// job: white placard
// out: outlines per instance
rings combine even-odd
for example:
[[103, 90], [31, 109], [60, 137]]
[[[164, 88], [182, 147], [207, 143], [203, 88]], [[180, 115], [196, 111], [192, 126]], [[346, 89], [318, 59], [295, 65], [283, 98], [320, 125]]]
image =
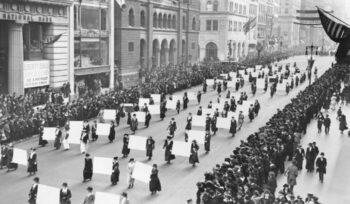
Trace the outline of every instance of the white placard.
[[38, 61], [24, 61], [23, 64], [23, 83], [24, 88], [28, 88], [45, 86], [50, 84], [50, 62], [47, 60], [42, 60]]
[[212, 109], [214, 109], [214, 112], [217, 108], [220, 113], [223, 109], [225, 104], [224, 102], [223, 102], [219, 103], [213, 103], [212, 105]]
[[94, 204], [120, 204], [121, 196], [119, 195], [107, 193], [101, 192], [96, 192], [95, 195], [95, 200]]
[[139, 106], [141, 107], [145, 105], [143, 104], [147, 104], [147, 107], [149, 105], [150, 101], [150, 99], [148, 98], [139, 98]]
[[230, 129], [231, 121], [232, 118], [231, 117], [225, 118], [218, 117], [217, 120], [217, 124], [216, 122], [217, 128]]
[[83, 121], [70, 121], [69, 124], [69, 137], [68, 139], [70, 144], [80, 144], [81, 132], [82, 134], [83, 126]]
[[219, 79], [217, 79], [216, 82], [218, 85], [220, 81], [221, 84], [223, 84], [223, 80]]
[[245, 70], [238, 70], [238, 71], [240, 75], [244, 75], [245, 74]]
[[269, 72], [269, 68], [263, 68], [262, 71], [266, 74], [270, 73]]
[[149, 104], [148, 109], [151, 115], [159, 115], [160, 113], [160, 105], [150, 105]]
[[253, 78], [257, 78], [259, 74], [258, 72], [252, 72], [251, 75]]
[[135, 150], [146, 151], [146, 143], [147, 139], [146, 137], [136, 136], [130, 136], [129, 139], [128, 148], [131, 149]]
[[237, 73], [235, 72], [229, 72], [229, 76], [232, 78], [235, 78], [237, 75]]
[[210, 116], [213, 116], [215, 111], [215, 109], [211, 108], [213, 109], [202, 109], [202, 115], [205, 116], [208, 114], [210, 114]]
[[27, 166], [28, 163], [27, 158], [28, 160], [27, 152], [28, 151], [17, 148], [13, 148], [13, 157], [11, 162], [14, 163]]
[[177, 102], [176, 101], [172, 101], [168, 100], [167, 99], [166, 106], [167, 109], [176, 110], [176, 106]]
[[205, 140], [205, 136], [206, 132], [205, 131], [193, 130], [189, 130], [188, 133], [188, 141], [191, 142], [194, 140], [198, 141], [197, 142], [197, 144], [204, 144]]
[[96, 134], [99, 136], [108, 136], [110, 132], [110, 129], [111, 125], [109, 124], [102, 123], [98, 123], [97, 125]]
[[227, 83], [227, 87], [231, 88], [235, 88], [236, 80], [231, 80], [233, 81], [228, 81]]
[[197, 94], [194, 92], [187, 92], [188, 99], [191, 101], [197, 101]]
[[276, 91], [277, 90], [278, 91], [285, 92], [286, 90], [286, 81], [285, 80], [281, 83], [277, 83]]
[[124, 107], [132, 107], [135, 106], [131, 103], [122, 103], [121, 106]]
[[290, 72], [291, 74], [295, 73], [296, 69], [295, 67], [289, 67]]
[[52, 127], [44, 127], [43, 132], [43, 139], [46, 140], [55, 140], [56, 134], [55, 135], [56, 131], [56, 128]]
[[46, 185], [39, 184], [38, 187], [37, 195], [36, 204], [59, 204], [60, 202], [60, 189], [55, 187], [46, 186]]
[[98, 157], [94, 157], [93, 164], [93, 170], [94, 174], [97, 173], [95, 174], [111, 175], [113, 166], [113, 160], [112, 158]]
[[257, 81], [256, 85], [257, 89], [264, 89], [265, 87], [265, 79], [257, 79]]
[[246, 82], [249, 81], [249, 75], [243, 75], [244, 82], [245, 80]]
[[173, 141], [172, 155], [173, 154], [178, 156], [189, 157], [190, 157], [191, 151], [191, 143], [187, 142]]
[[116, 112], [116, 110], [110, 109], [105, 109], [103, 112], [103, 119], [106, 120], [115, 120]]
[[236, 120], [237, 120], [239, 116], [239, 112], [238, 111], [234, 112], [230, 111], [227, 113], [227, 117], [228, 119], [232, 119], [233, 116]]
[[161, 95], [159, 94], [151, 94], [151, 98], [153, 99], [154, 103], [160, 103], [161, 101]]
[[206, 117], [205, 116], [201, 116], [193, 115], [192, 118], [192, 126], [206, 127], [205, 126]]
[[224, 79], [228, 79], [228, 74], [220, 74], [220, 76], [224, 78]]
[[260, 70], [262, 67], [262, 65], [255, 65], [256, 70]]
[[152, 167], [148, 165], [144, 164], [140, 162], [135, 162], [135, 164], [133, 172], [131, 177], [134, 178], [134, 179], [145, 183], [148, 184], [150, 180], [150, 176], [152, 171]]
[[254, 72], [254, 68], [248, 68], [246, 69], [248, 73], [249, 76], [249, 73], [253, 73]]
[[69, 102], [69, 98], [68, 97], [63, 99], [63, 103], [66, 104]]
[[144, 112], [138, 111], [140, 112], [135, 112], [131, 113], [131, 115], [132, 117], [135, 113], [136, 115], [136, 119], [137, 117], [138, 122], [145, 122], [146, 113]]
[[[172, 95], [171, 98], [172, 96], [172, 101], [176, 102], [179, 101], [181, 102], [179, 103], [183, 103], [183, 96], [179, 95]], [[168, 102], [170, 100], [169, 98]], [[170, 99], [170, 96], [169, 97]]]
[[206, 79], [206, 83], [209, 87], [210, 86], [214, 85], [214, 79]]
[[243, 114], [243, 115], [248, 116], [249, 112], [249, 110], [250, 104], [246, 103], [247, 104], [238, 105], [237, 108], [236, 112], [239, 113], [241, 110]]

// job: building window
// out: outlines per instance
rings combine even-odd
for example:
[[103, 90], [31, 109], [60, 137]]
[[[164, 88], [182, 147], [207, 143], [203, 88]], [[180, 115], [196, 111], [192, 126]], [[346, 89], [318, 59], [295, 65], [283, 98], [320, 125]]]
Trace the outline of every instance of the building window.
[[164, 14], [163, 17], [163, 28], [165, 28], [166, 30], [167, 26], [167, 20], [168, 22], [167, 18], [167, 14]]
[[238, 25], [238, 31], [241, 32], [242, 30], [242, 22], [239, 22]]
[[218, 11], [218, 8], [219, 4], [217, 0], [215, 0], [213, 6], [213, 11]]
[[193, 42], [192, 45], [192, 49], [195, 49], [196, 47], [196, 43]]
[[24, 60], [40, 60], [44, 59], [43, 50], [43, 45], [41, 42], [46, 39], [44, 39], [44, 33], [46, 29], [46, 26], [42, 24], [38, 23], [28, 23], [30, 24], [25, 24], [23, 28], [23, 39], [24, 49], [23, 47], [24, 55]]
[[168, 18], [168, 28], [171, 29], [172, 27], [172, 17], [169, 13]]
[[207, 20], [206, 23], [206, 29], [207, 31], [211, 31], [211, 27], [212, 21], [211, 20]]
[[177, 28], [176, 23], [176, 17], [177, 16], [173, 15], [172, 24], [173, 29], [176, 29]]
[[228, 30], [231, 31], [232, 31], [232, 21], [229, 21], [229, 26]]
[[192, 30], [196, 30], [196, 20], [197, 19], [193, 18], [192, 23]]
[[243, 15], [246, 15], [246, 6], [243, 6]]
[[239, 14], [242, 14], [242, 5], [239, 5]]
[[218, 20], [213, 20], [213, 31], [217, 31], [218, 29]]
[[129, 12], [129, 17], [128, 15], [129, 21], [129, 26], [133, 26], [131, 27], [135, 26], [135, 18], [133, 9], [130, 9]]
[[183, 29], [184, 31], [187, 27], [186, 21], [186, 17], [184, 15], [183, 18]]
[[76, 24], [78, 24], [76, 28], [80, 27], [78, 25], [80, 24], [83, 29], [87, 29], [92, 30], [92, 29], [99, 30], [99, 29], [103, 30], [107, 30], [107, 9], [98, 8], [85, 6], [81, 6], [81, 18], [79, 18], [79, 9], [77, 9], [76, 18]]
[[235, 11], [233, 12], [237, 13], [238, 11], [238, 5], [239, 4], [235, 3]]
[[145, 11], [141, 11], [140, 17], [140, 21], [141, 27], [146, 27], [146, 20]]
[[217, 60], [217, 51], [218, 49], [216, 44], [212, 42], [211, 42], [207, 44], [206, 47], [206, 60], [211, 60], [209, 61], [216, 60]]
[[134, 50], [134, 42], [129, 42], [128, 45], [128, 50], [129, 52], [133, 52]]
[[156, 28], [157, 28], [157, 21], [158, 23], [157, 17], [157, 13], [154, 13], [153, 16], [153, 27]]
[[208, 0], [210, 1], [207, 1], [206, 8], [207, 11], [213, 11], [213, 6], [212, 1]]
[[285, 14], [288, 14], [289, 13], [289, 9], [287, 8], [285, 8]]
[[158, 16], [158, 28], [162, 28], [162, 24], [163, 22], [162, 18], [162, 14], [160, 13]]
[[238, 22], [234, 21], [234, 26], [233, 31], [237, 31], [237, 23]]
[[233, 8], [234, 6], [233, 2], [230, 2], [229, 6], [230, 5], [229, 11], [232, 12], [233, 12]]
[[108, 40], [104, 38], [75, 38], [74, 45], [74, 66], [77, 67], [91, 67], [95, 66], [108, 65]]

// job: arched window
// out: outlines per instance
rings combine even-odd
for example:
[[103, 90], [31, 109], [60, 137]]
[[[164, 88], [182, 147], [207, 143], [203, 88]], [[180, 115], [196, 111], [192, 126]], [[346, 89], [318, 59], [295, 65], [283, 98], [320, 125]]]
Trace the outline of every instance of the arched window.
[[170, 30], [172, 27], [172, 18], [170, 14], [168, 16], [168, 26], [167, 26]]
[[133, 9], [130, 9], [129, 12], [129, 26], [135, 26], [135, 20], [134, 13]]
[[141, 27], [146, 27], [146, 20], [145, 11], [142, 10], [140, 16], [140, 21]]
[[215, 43], [211, 42], [207, 44], [206, 47], [206, 59], [209, 60], [216, 60], [217, 58], [217, 45]]
[[185, 30], [187, 25], [186, 24], [186, 18], [187, 17], [183, 16], [183, 30]]
[[193, 18], [192, 23], [192, 30], [196, 30], [196, 20], [197, 19]]
[[207, 1], [206, 8], [207, 11], [213, 11], [213, 6], [212, 1], [208, 0], [210, 1]]
[[219, 4], [217, 0], [215, 0], [213, 4], [213, 11], [218, 11]]
[[176, 17], [177, 16], [173, 15], [172, 22], [172, 28], [175, 29], [177, 28], [176, 23]]
[[156, 28], [157, 28], [158, 19], [157, 18], [157, 13], [154, 13], [153, 16], [153, 27]]
[[167, 14], [164, 14], [163, 17], [163, 28], [167, 28]]
[[158, 16], [158, 27], [161, 28], [163, 27], [162, 23], [163, 24], [162, 16], [161, 12]]

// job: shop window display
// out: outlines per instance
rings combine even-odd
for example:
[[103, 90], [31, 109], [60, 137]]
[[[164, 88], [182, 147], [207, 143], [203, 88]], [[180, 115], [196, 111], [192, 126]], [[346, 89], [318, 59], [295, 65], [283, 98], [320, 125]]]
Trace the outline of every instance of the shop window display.
[[82, 38], [81, 40], [76, 38], [75, 43], [75, 59], [74, 66], [77, 67], [92, 67], [97, 66], [108, 65], [108, 45], [107, 40], [103, 39], [93, 38]]

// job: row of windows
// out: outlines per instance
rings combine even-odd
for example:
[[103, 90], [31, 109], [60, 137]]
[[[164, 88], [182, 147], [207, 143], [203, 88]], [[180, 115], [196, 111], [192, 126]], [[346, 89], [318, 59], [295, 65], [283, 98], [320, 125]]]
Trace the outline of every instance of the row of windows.
[[[229, 4], [229, 7], [227, 9], [228, 11], [243, 15], [246, 15], [247, 11], [247, 7], [246, 6], [241, 4], [235, 3], [231, 1]], [[213, 0], [208, 0], [206, 6], [206, 11], [218, 11], [219, 7], [219, 2], [218, 0], [212, 1]]]
[[229, 21], [229, 26], [228, 31], [237, 31], [241, 32], [243, 29], [243, 27], [244, 23], [242, 22], [233, 21]]
[[[159, 13], [158, 15], [156, 12], [153, 15], [153, 27], [156, 28], [173, 29], [177, 29], [177, 24], [176, 15], [166, 14]], [[130, 8], [128, 17], [129, 25], [129, 26], [134, 27], [135, 25], [135, 17], [134, 10]], [[146, 23], [147, 18], [145, 12], [146, 11], [141, 11], [140, 14], [140, 26], [142, 27], [146, 27], [147, 23]], [[197, 24], [196, 19], [197, 18], [193, 17], [192, 22], [192, 30], [197, 30]], [[182, 28], [187, 30], [187, 23], [186, 18], [184, 15], [182, 19], [183, 20], [183, 24]]]
[[[134, 50], [134, 42], [128, 42], [128, 52], [134, 52], [135, 48]], [[196, 44], [194, 41], [191, 45], [192, 50], [193, 49], [196, 49]]]
[[207, 20], [206, 23], [206, 30], [209, 31], [218, 31], [218, 20]]

